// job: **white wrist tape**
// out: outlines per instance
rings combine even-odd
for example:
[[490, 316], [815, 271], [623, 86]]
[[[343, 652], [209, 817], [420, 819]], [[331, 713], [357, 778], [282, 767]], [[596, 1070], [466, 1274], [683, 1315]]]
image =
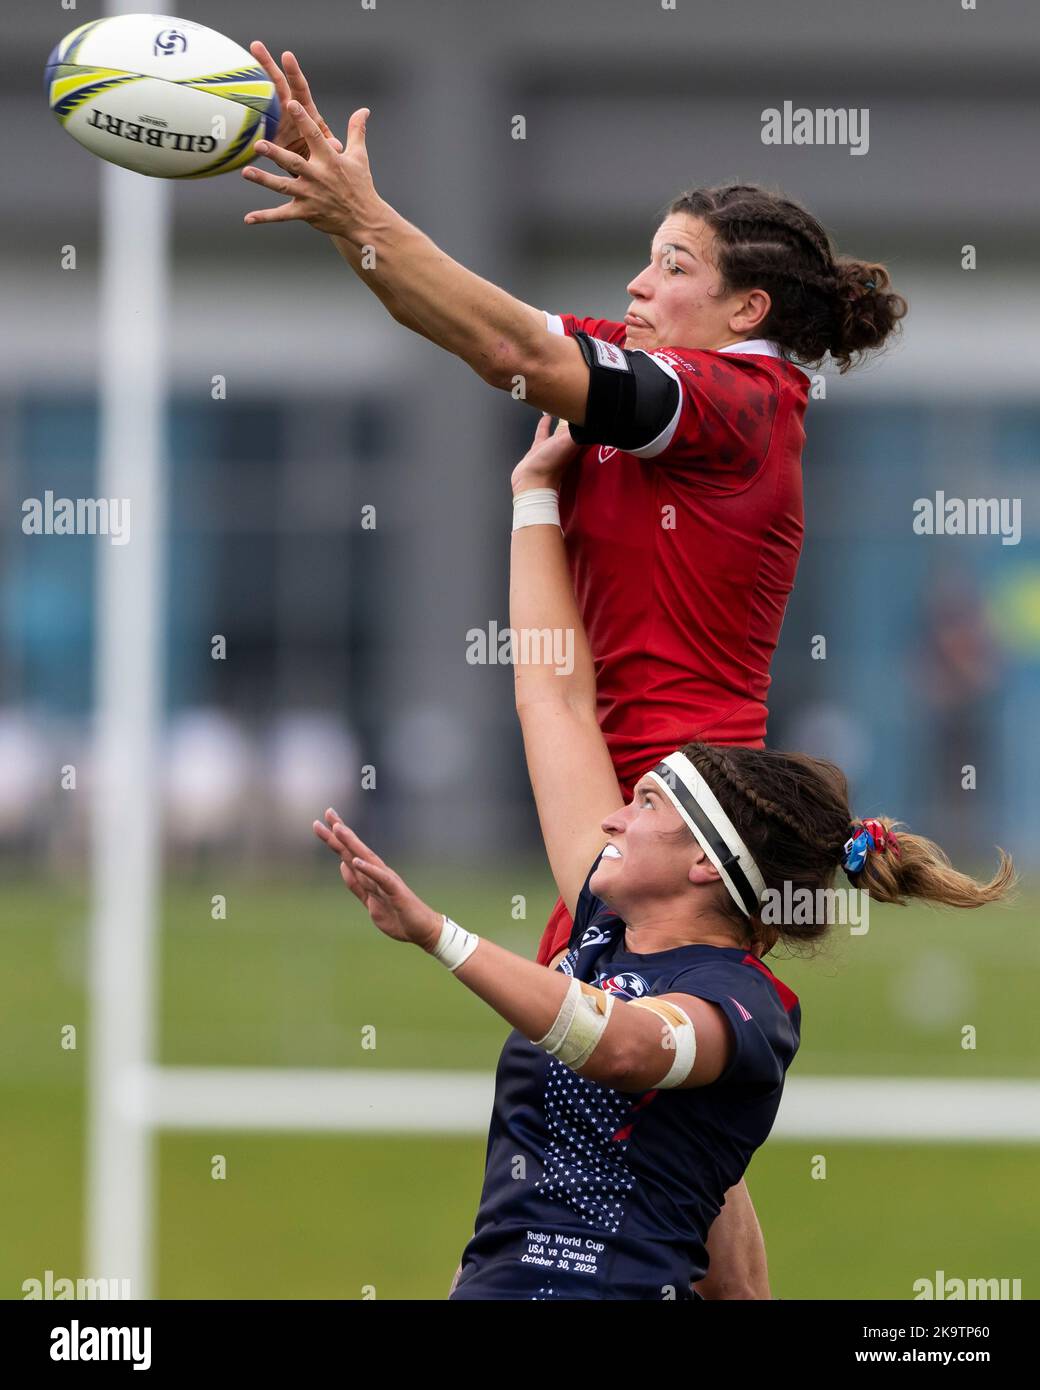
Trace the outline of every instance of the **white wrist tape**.
[[439, 940], [431, 954], [454, 973], [468, 958], [476, 948], [480, 938], [464, 929], [444, 914], [444, 920]]
[[692, 1070], [696, 1055], [696, 1037], [692, 1021], [684, 1011], [671, 1002], [659, 999], [637, 999], [630, 1002], [630, 1006], [643, 1008], [658, 1015], [664, 1022], [662, 1033], [662, 1048], [666, 1053], [674, 1051], [674, 1056], [670, 1067], [663, 1078], [654, 1084], [654, 1089], [667, 1089], [679, 1086], [689, 1075]]
[[554, 489], [544, 488], [527, 489], [515, 495], [513, 499], [513, 515], [512, 530], [515, 531], [525, 526], [545, 524], [560, 526], [559, 495]]
[[566, 1065], [575, 1069], [583, 1065], [591, 1056], [605, 1031], [614, 1003], [614, 996], [594, 987], [588, 983], [572, 978], [555, 1021], [543, 1038], [532, 1041]]

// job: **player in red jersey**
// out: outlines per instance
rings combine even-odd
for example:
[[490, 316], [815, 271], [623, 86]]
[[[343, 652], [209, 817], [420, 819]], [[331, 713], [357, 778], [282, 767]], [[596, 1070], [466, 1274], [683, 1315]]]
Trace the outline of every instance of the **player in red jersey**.
[[[303, 219], [332, 236], [339, 251], [396, 320], [463, 359], [490, 384], [511, 391], [522, 380], [526, 401], [566, 420], [583, 449], [566, 478], [560, 505], [573, 581], [596, 665], [599, 717], [625, 797], [640, 770], [684, 739], [762, 747], [766, 730], [769, 667], [794, 579], [802, 540], [801, 458], [808, 380], [802, 367], [831, 356], [844, 372], [861, 352], [882, 345], [907, 308], [882, 266], [836, 255], [827, 234], [811, 214], [784, 197], [747, 185], [692, 190], [673, 201], [653, 238], [649, 262], [627, 286], [631, 301], [624, 322], [553, 315], [525, 304], [453, 261], [377, 195], [364, 142], [368, 109], [353, 113], [344, 148], [318, 113], [295, 58], [284, 56], [291, 87], [262, 44], [252, 50], [277, 84], [285, 112], [276, 144], [257, 144], [285, 173], [245, 169], [244, 176], [291, 201], [247, 216], [249, 224]], [[544, 963], [568, 940], [571, 918], [558, 900], [537, 956]]]
[[[571, 427], [571, 435], [584, 446], [567, 474], [560, 503], [572, 578], [597, 668], [600, 723], [625, 797], [646, 765], [683, 737], [761, 748], [765, 737], [770, 664], [798, 563], [803, 528], [801, 462], [808, 377], [765, 338], [744, 340], [714, 351], [671, 347], [652, 351], [653, 361], [675, 381], [673, 414], [654, 440], [624, 450], [595, 442], [595, 429]], [[633, 312], [625, 323], [549, 316], [550, 331], [587, 336], [598, 353], [602, 344], [625, 346], [650, 332]], [[635, 306], [648, 315], [661, 307], [654, 264], [628, 286]], [[547, 960], [566, 938], [571, 922], [560, 901], [546, 932], [539, 959]], [[654, 240], [689, 239], [690, 218], [672, 214]]]

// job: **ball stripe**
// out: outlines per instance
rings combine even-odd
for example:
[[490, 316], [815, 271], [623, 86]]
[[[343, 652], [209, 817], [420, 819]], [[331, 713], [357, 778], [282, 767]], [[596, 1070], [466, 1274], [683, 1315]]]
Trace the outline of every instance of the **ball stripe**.
[[258, 82], [268, 87], [274, 86], [261, 67], [248, 67], [186, 79], [177, 79], [175, 84], [198, 86], [219, 85], [241, 81], [250, 82]]
[[231, 147], [213, 163], [183, 177], [188, 178], [208, 177], [218, 173], [227, 172], [240, 165], [248, 163], [252, 155], [252, 146], [257, 136], [263, 117], [247, 109], [243, 126]]
[[182, 85], [238, 102], [265, 115], [275, 99], [274, 85], [260, 67], [250, 67], [188, 79], [179, 79], [175, 85]]
[[64, 96], [84, 85], [105, 78], [119, 76], [134, 76], [124, 70], [61, 64], [52, 69], [52, 78], [50, 88], [50, 100], [52, 107]]
[[99, 81], [92, 79], [70, 91], [60, 99], [52, 104], [52, 110], [64, 123], [68, 117], [85, 102], [97, 94], [117, 87], [144, 80], [141, 76], [133, 74], [124, 74], [106, 78]]
[[59, 56], [62, 62], [69, 62], [81, 46], [89, 32], [106, 22], [106, 17], [93, 21], [88, 22], [74, 30], [66, 37], [67, 46]]

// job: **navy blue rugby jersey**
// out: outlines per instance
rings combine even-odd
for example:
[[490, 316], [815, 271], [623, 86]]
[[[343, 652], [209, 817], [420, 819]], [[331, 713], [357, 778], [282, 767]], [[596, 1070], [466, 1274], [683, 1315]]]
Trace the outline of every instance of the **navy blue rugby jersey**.
[[485, 1178], [473, 1236], [466, 1247], [453, 1299], [692, 1299], [689, 1285], [707, 1274], [706, 1236], [728, 1189], [741, 1179], [753, 1154], [769, 1134], [779, 1106], [785, 1073], [799, 1045], [800, 1009], [796, 995], [745, 949], [694, 944], [642, 955], [625, 950], [625, 923], [588, 889], [596, 859], [578, 899], [568, 953], [556, 968], [626, 999], [685, 992], [720, 1005], [735, 1039], [730, 1061], [716, 1082], [697, 1088], [625, 1093], [583, 1078], [513, 1030], [501, 1053], [487, 1147]]

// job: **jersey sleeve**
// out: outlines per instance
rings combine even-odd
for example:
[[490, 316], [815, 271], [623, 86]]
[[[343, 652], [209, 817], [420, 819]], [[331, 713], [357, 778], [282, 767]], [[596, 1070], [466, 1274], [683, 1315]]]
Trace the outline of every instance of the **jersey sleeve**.
[[751, 481], [768, 458], [782, 385], [770, 366], [748, 354], [728, 354], [705, 350], [668, 347], [653, 351], [623, 348], [626, 330], [622, 322], [545, 313], [549, 331], [578, 337], [592, 373], [586, 425], [569, 427], [573, 439], [581, 445], [608, 444], [631, 456], [653, 461], [656, 466], [696, 478], [717, 492], [739, 491]]
[[734, 1046], [729, 1062], [714, 1084], [748, 1084], [772, 1088], [780, 1084], [798, 1043], [782, 1004], [770, 994], [770, 986], [745, 967], [724, 963], [712, 964], [704, 963], [681, 972], [659, 991], [666, 994], [686, 994], [712, 1002], [721, 1008], [729, 1024]]
[[627, 451], [639, 457], [653, 460], [659, 465], [710, 480], [721, 490], [737, 490], [747, 485], [767, 460], [780, 398], [780, 384], [769, 367], [744, 355], [666, 348], [648, 354], [678, 383], [680, 394], [673, 416], [656, 437], [643, 447]]
[[625, 323], [590, 317], [581, 317], [570, 314], [554, 314], [544, 310], [548, 331], [563, 336], [573, 336], [579, 332], [613, 343], [620, 343], [625, 339]]
[[627, 332], [624, 323], [566, 315], [555, 316], [546, 314], [548, 330], [572, 337], [577, 342], [590, 374], [582, 424], [568, 423], [572, 440], [581, 446], [606, 445], [625, 453], [637, 453], [657, 439], [677, 415], [681, 392], [674, 372], [645, 352], [624, 347]]

